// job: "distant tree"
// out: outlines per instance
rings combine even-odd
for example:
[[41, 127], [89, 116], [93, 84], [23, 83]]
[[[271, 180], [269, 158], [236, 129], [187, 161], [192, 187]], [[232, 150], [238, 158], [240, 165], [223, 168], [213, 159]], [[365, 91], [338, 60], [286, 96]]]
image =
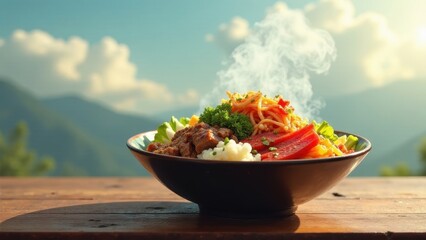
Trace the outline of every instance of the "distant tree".
[[387, 166], [383, 166], [380, 170], [380, 175], [383, 176], [412, 176], [417, 175], [426, 176], [426, 137], [424, 137], [421, 141], [418, 149], [419, 151], [419, 159], [421, 163], [422, 167], [419, 173], [416, 173], [410, 169], [410, 167], [405, 163], [398, 163], [397, 165], [393, 167]]
[[421, 160], [422, 166], [423, 166], [421, 171], [421, 175], [426, 176], [426, 137], [424, 137], [421, 142], [419, 146], [420, 158], [420, 162]]
[[0, 176], [37, 176], [44, 175], [54, 169], [54, 159], [50, 157], [43, 157], [39, 159], [34, 151], [27, 149], [28, 128], [25, 122], [19, 122], [13, 130], [12, 130], [6, 139], [0, 131]]
[[406, 163], [398, 163], [397, 165], [393, 167], [387, 166], [382, 167], [380, 171], [380, 175], [383, 176], [411, 176], [414, 174]]

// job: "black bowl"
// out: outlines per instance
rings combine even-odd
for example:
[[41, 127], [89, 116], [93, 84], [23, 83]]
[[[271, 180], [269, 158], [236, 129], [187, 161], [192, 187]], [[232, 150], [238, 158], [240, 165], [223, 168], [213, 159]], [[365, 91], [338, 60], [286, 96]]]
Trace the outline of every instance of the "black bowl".
[[[320, 195], [335, 185], [352, 171], [365, 157], [371, 149], [371, 143], [366, 139], [356, 135], [359, 139], [359, 144], [364, 146], [355, 152], [344, 156], [316, 159], [305, 159], [278, 161], [250, 162], [208, 160], [162, 155], [145, 151], [145, 147], [155, 135], [155, 130], [133, 136], [127, 141], [127, 145], [131, 152], [150, 173], [168, 188], [180, 196], [199, 205], [200, 213], [207, 214], [234, 217], [253, 217], [276, 216], [286, 216], [294, 214], [298, 206]], [[350, 133], [336, 132], [340, 135]]]

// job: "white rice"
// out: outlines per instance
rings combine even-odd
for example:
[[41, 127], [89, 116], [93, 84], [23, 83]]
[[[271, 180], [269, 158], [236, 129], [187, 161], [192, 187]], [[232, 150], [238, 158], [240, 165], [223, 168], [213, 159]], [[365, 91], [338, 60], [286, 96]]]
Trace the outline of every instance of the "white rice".
[[220, 160], [243, 161], [260, 161], [261, 159], [260, 153], [253, 156], [252, 152], [252, 148], [250, 144], [246, 143], [237, 143], [231, 139], [226, 144], [222, 141], [219, 142], [215, 148], [211, 148], [203, 151], [202, 153], [197, 156], [199, 159]]

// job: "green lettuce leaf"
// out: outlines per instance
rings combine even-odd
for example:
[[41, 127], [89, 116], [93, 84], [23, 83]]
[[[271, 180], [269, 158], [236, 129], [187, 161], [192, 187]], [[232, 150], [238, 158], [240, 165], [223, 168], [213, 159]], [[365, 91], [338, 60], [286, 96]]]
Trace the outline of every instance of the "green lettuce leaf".
[[181, 117], [183, 118], [178, 119], [173, 116], [172, 116], [170, 121], [169, 122], [165, 122], [160, 125], [157, 130], [157, 132], [154, 137], [154, 142], [165, 143], [169, 143], [173, 137], [176, 132], [188, 126], [189, 120], [189, 118]]
[[315, 121], [313, 121], [314, 126], [317, 133], [330, 140], [333, 142], [338, 139], [338, 136], [334, 133], [334, 129], [333, 128], [328, 122], [324, 121], [321, 123], [320, 124]]
[[348, 150], [353, 149], [355, 149], [358, 143], [358, 138], [352, 135], [349, 135], [347, 138], [345, 145], [345, 146]]
[[339, 137], [334, 133], [334, 129], [333, 128], [328, 122], [324, 121], [320, 124], [314, 121], [313, 122], [314, 126], [317, 133], [330, 140], [336, 145], [343, 144], [345, 145], [346, 149], [350, 150], [352, 149], [356, 149], [357, 147], [358, 142], [358, 138], [352, 135], [344, 135], [340, 137]]

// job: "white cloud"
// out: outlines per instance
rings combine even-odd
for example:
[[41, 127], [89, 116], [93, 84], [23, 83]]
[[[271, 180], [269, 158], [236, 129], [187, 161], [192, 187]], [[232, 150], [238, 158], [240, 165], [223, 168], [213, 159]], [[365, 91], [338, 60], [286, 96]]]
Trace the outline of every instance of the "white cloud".
[[[357, 13], [351, 0], [321, 0], [305, 6], [300, 12], [304, 13], [313, 27], [323, 29], [331, 33], [335, 41], [337, 50], [337, 59], [332, 65], [329, 74], [325, 76], [314, 76], [312, 82], [315, 91], [321, 95], [332, 95], [353, 92], [384, 85], [394, 81], [426, 77], [426, 71], [423, 63], [426, 58], [426, 44], [419, 44], [419, 39], [410, 39], [405, 36], [397, 36], [389, 25], [386, 18], [382, 15], [372, 12]], [[288, 10], [286, 3], [278, 2], [271, 7], [267, 9], [267, 14], [274, 12], [284, 12]], [[225, 46], [219, 44], [223, 49], [230, 53], [243, 39], [239, 40]], [[251, 29], [248, 25], [246, 32], [250, 35]], [[214, 37], [225, 35], [219, 32]]]
[[326, 29], [331, 32], [338, 32], [342, 31], [352, 24], [351, 23], [354, 19], [355, 9], [351, 1], [347, 0], [322, 0], [316, 3], [311, 3], [305, 6], [305, 11], [306, 15], [311, 21], [314, 25], [320, 28]]
[[230, 52], [238, 45], [243, 42], [246, 37], [250, 34], [250, 30], [248, 21], [246, 19], [236, 16], [228, 23], [223, 23], [219, 26], [216, 34], [207, 34], [205, 37], [206, 42], [216, 42], [217, 44], [228, 52]]
[[188, 89], [186, 92], [178, 96], [178, 100], [181, 104], [193, 103], [198, 102], [200, 97], [197, 91], [193, 89]]
[[[323, 0], [316, 3], [308, 5], [305, 9], [307, 17], [310, 18], [312, 24], [317, 27], [325, 29], [332, 33], [336, 43], [338, 52], [337, 56], [337, 60], [331, 69], [329, 75], [322, 77], [318, 77], [317, 81], [313, 81], [314, 86], [318, 89], [320, 93], [326, 93], [329, 88], [333, 86], [334, 91], [328, 91], [328, 94], [343, 94], [349, 92], [359, 91], [374, 87], [382, 86], [394, 81], [423, 76], [421, 68], [416, 69], [411, 67], [419, 63], [414, 58], [402, 60], [401, 52], [400, 50], [404, 44], [401, 38], [393, 32], [384, 16], [373, 12], [368, 12], [355, 15], [354, 7], [351, 1]], [[421, 49], [417, 49], [417, 53], [411, 52], [413, 57], [419, 54]]]
[[426, 45], [418, 42], [418, 41], [413, 40], [411, 41], [407, 41], [401, 44], [399, 48], [397, 54], [399, 61], [404, 64], [404, 68], [406, 71], [407, 75], [406, 79], [419, 76], [422, 77], [426, 77], [425, 58], [426, 60]]
[[88, 91], [92, 94], [102, 94], [110, 92], [116, 92], [127, 91], [135, 87], [140, 83], [136, 79], [137, 68], [133, 63], [129, 61], [130, 52], [127, 46], [116, 42], [112, 37], [104, 37], [100, 43], [94, 45], [89, 49], [87, 58], [84, 63], [80, 68], [88, 83]]
[[[21, 30], [16, 30], [9, 40], [0, 41], [0, 75], [11, 79], [26, 87], [39, 96], [51, 96], [72, 93], [78, 93], [112, 106], [120, 110], [137, 113], [148, 113], [152, 111], [166, 110], [176, 104], [184, 104], [181, 95], [174, 94], [167, 86], [148, 79], [137, 79], [137, 66], [130, 61], [130, 50], [125, 44], [121, 44], [111, 37], [105, 37], [98, 43], [91, 45], [85, 40], [78, 37], [72, 37], [67, 40], [55, 38], [44, 31], [36, 30], [29, 32]], [[190, 90], [191, 94], [186, 93], [181, 94], [197, 101], [198, 95], [194, 90]]]
[[223, 24], [219, 26], [219, 31], [225, 33], [228, 38], [234, 41], [238, 41], [242, 40], [249, 35], [249, 25], [248, 21], [240, 17], [234, 17], [229, 24]]
[[60, 39], [55, 39], [48, 34], [44, 32], [37, 30], [30, 33], [20, 30], [16, 30], [12, 35], [9, 40], [4, 40], [3, 46], [0, 50], [0, 75], [16, 80], [28, 88], [33, 89], [36, 93], [45, 95], [46, 94], [51, 95], [58, 89], [59, 94], [73, 89], [72, 85], [76, 85], [81, 77], [76, 67], [83, 62], [87, 51], [87, 43], [79, 37], [71, 37], [67, 42]]

